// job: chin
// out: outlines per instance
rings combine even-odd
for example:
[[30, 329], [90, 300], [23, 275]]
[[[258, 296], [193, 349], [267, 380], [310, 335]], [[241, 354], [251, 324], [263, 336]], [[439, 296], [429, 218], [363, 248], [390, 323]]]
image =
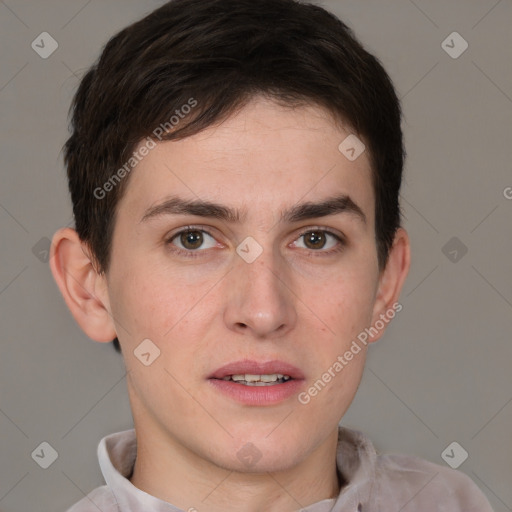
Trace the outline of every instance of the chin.
[[262, 473], [284, 471], [298, 464], [305, 455], [308, 446], [304, 444], [304, 439], [295, 439], [283, 426], [276, 428], [275, 423], [271, 428], [261, 429], [261, 432], [252, 430], [248, 433], [232, 433], [233, 437], [229, 442], [229, 446], [221, 447], [221, 453], [217, 453], [220, 466], [231, 471], [243, 473]]
[[222, 460], [212, 462], [226, 470], [233, 471], [239, 473], [263, 474], [272, 473], [289, 470], [301, 462], [301, 457], [296, 453], [281, 453], [277, 456], [275, 451], [262, 451], [248, 444], [232, 454], [230, 458], [226, 458], [226, 454], [223, 454]]

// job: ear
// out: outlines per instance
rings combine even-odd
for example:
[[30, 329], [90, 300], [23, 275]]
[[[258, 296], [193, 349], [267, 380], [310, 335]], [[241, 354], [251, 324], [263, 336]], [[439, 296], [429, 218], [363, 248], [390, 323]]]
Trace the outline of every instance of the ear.
[[[373, 310], [371, 326], [370, 330], [371, 334], [367, 341], [371, 342], [375, 342], [382, 336], [388, 323], [402, 307], [398, 302], [399, 296], [410, 267], [410, 242], [409, 237], [405, 229], [400, 227], [396, 232], [392, 247], [390, 250], [388, 261], [385, 269], [381, 272]], [[384, 324], [384, 328], [378, 329], [379, 324]]]
[[105, 274], [98, 273], [92, 260], [87, 245], [80, 240], [76, 231], [70, 228], [62, 228], [53, 235], [50, 253], [50, 267], [54, 278], [67, 305], [76, 321], [87, 336], [98, 342], [110, 342], [116, 337], [116, 333], [111, 313], [106, 279]]

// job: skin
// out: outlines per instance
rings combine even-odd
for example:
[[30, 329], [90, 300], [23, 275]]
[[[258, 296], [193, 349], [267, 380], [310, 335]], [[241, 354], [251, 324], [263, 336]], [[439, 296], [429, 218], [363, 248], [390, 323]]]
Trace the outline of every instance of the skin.
[[[365, 347], [305, 406], [295, 396], [272, 406], [243, 406], [215, 390], [206, 378], [223, 364], [241, 359], [284, 360], [303, 370], [305, 391], [349, 348], [358, 334], [376, 322], [397, 301], [410, 264], [409, 237], [403, 228], [398, 229], [386, 268], [379, 272], [375, 239], [374, 200], [368, 152], [350, 162], [337, 148], [351, 130], [338, 125], [328, 113], [316, 106], [288, 108], [258, 97], [235, 115], [216, 126], [183, 140], [159, 143], [132, 171], [126, 193], [119, 203], [113, 239], [111, 265], [106, 275], [96, 272], [88, 249], [70, 228], [61, 229], [53, 236], [51, 270], [75, 319], [89, 337], [102, 343], [119, 336], [127, 371], [127, 384], [138, 441], [138, 454], [131, 482], [137, 487], [184, 510], [233, 511], [292, 511], [338, 494], [343, 483], [337, 476], [335, 454], [338, 424], [353, 399], [362, 375], [366, 354]], [[172, 196], [211, 201], [246, 211], [246, 217], [238, 223], [187, 215], [164, 215], [141, 223], [145, 210]], [[304, 201], [318, 202], [339, 193], [347, 194], [364, 211], [366, 222], [347, 212], [292, 224], [280, 222], [280, 212]], [[172, 248], [185, 250], [177, 238], [166, 244], [173, 234], [189, 225], [210, 231], [193, 259], [173, 252]], [[236, 254], [236, 247], [249, 235], [261, 245], [263, 253], [250, 265]], [[150, 366], [144, 366], [132, 352], [147, 337], [162, 351]], [[308, 230], [331, 230], [345, 236], [345, 246], [329, 235], [311, 247], [301, 235]], [[236, 454], [249, 441], [262, 456], [255, 466], [249, 468]], [[342, 251], [327, 253], [338, 246]]]

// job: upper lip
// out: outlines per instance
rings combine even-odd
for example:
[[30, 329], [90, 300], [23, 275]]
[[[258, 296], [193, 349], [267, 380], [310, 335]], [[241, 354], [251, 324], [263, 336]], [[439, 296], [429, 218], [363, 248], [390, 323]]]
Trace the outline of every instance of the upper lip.
[[253, 375], [264, 375], [279, 374], [286, 375], [294, 379], [304, 379], [303, 373], [296, 367], [283, 361], [278, 360], [274, 360], [266, 362], [260, 362], [252, 360], [241, 360], [239, 361], [231, 362], [219, 368], [207, 378], [221, 379], [226, 376], [250, 374]]

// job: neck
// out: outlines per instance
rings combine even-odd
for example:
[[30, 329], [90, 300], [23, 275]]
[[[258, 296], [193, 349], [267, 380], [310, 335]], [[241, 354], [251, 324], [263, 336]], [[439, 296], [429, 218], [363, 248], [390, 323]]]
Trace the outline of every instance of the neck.
[[168, 436], [163, 437], [154, 432], [137, 428], [137, 456], [131, 479], [132, 484], [145, 492], [184, 510], [207, 510], [211, 512], [255, 512], [263, 510], [270, 512], [292, 512], [328, 498], [337, 498], [344, 483], [337, 473], [336, 462], [337, 429], [331, 433], [325, 441], [296, 466], [282, 471], [259, 473], [243, 473], [220, 467], [190, 451], [175, 439]]

